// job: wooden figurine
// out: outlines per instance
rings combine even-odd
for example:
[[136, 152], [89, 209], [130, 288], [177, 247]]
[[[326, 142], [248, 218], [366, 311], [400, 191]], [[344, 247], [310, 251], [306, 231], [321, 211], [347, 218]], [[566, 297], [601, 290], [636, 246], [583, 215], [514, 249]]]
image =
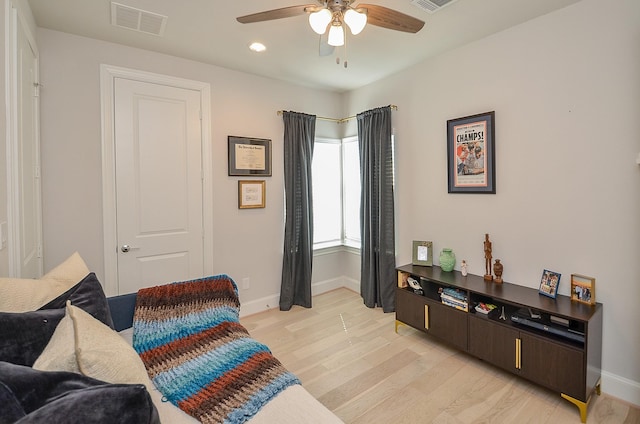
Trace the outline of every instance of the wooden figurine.
[[494, 282], [497, 283], [502, 283], [503, 281], [502, 277], [503, 271], [503, 265], [500, 261], [500, 259], [496, 259], [495, 261], [494, 268], [495, 277]]
[[489, 238], [489, 234], [485, 234], [484, 248], [485, 258], [486, 272], [485, 270], [484, 280], [491, 281], [493, 280], [491, 260], [492, 260], [492, 244]]

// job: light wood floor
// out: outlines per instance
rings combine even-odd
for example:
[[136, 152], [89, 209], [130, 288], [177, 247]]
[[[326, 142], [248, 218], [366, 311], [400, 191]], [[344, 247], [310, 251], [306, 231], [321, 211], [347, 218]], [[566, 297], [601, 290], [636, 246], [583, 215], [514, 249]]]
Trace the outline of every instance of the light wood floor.
[[[241, 322], [256, 339], [268, 345], [284, 366], [297, 375], [310, 393], [347, 423], [361, 424], [392, 423], [550, 423], [580, 423], [578, 408], [556, 394], [522, 380], [446, 345], [408, 326], [401, 326], [396, 334], [394, 330], [395, 314], [385, 314], [379, 309], [365, 308], [359, 295], [347, 289], [339, 289], [314, 297], [312, 309], [296, 307], [286, 313], [275, 309], [242, 318]], [[587, 423], [640, 423], [640, 409], [603, 394], [593, 398], [589, 407]]]

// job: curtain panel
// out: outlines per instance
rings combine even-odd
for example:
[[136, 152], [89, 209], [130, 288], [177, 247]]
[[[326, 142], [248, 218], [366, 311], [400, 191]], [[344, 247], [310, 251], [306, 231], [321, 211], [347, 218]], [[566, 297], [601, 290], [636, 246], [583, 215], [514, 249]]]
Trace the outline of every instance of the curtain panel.
[[391, 106], [368, 110], [357, 115], [362, 190], [361, 195], [361, 294], [365, 305], [371, 308], [378, 306], [385, 312], [395, 312], [395, 289], [396, 285], [395, 270], [394, 192], [393, 146], [392, 141]]
[[316, 116], [301, 113], [284, 111], [283, 115], [284, 127], [284, 176], [286, 204], [285, 209], [285, 229], [283, 262], [279, 306], [282, 311], [290, 310], [294, 304], [308, 308], [312, 307], [311, 287], [313, 248], [313, 212], [312, 189], [312, 161], [315, 133]]

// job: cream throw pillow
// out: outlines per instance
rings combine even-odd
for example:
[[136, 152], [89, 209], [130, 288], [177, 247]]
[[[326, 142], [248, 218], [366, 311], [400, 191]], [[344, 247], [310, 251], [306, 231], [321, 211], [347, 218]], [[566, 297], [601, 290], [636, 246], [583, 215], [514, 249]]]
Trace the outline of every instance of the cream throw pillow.
[[68, 300], [67, 310], [65, 315], [59, 323], [47, 345], [43, 351], [33, 364], [32, 368], [44, 371], [64, 371], [80, 373], [75, 353], [75, 334], [73, 321], [69, 315], [68, 310], [70, 303]]
[[34, 369], [45, 371], [64, 371], [79, 372], [84, 375], [110, 383], [131, 384], [144, 384], [150, 392], [154, 387], [148, 376], [144, 364], [134, 349], [116, 332], [81, 309], [74, 306], [67, 302], [66, 314], [59, 324], [45, 349], [33, 365]]
[[[88, 275], [90, 271], [77, 251], [63, 262], [43, 276], [41, 279], [54, 280], [67, 286], [67, 289], [72, 287]], [[60, 294], [59, 292], [56, 296]]]
[[37, 310], [79, 282], [89, 274], [89, 270], [79, 254], [76, 252], [65, 261], [39, 279], [0, 278], [0, 311], [17, 313]]

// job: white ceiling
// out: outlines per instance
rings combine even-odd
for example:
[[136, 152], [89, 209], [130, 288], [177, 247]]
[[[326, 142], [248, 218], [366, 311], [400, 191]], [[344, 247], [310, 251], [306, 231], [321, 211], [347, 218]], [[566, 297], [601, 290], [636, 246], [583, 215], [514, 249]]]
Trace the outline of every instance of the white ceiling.
[[[569, 5], [580, 0], [458, 0], [434, 13], [430, 14], [411, 4], [411, 0], [365, 0], [365, 2], [391, 8], [425, 21], [425, 27], [415, 35], [368, 25], [358, 36], [349, 36], [347, 40], [348, 51], [335, 49], [341, 60], [348, 59], [348, 68], [336, 64], [336, 55], [320, 57], [318, 51], [319, 37], [310, 29], [306, 16], [301, 16], [259, 23], [239, 24], [235, 17], [272, 9], [302, 4], [312, 4], [315, 0], [227, 0], [116, 0], [121, 4], [168, 16], [165, 33], [160, 37], [111, 26], [111, 0], [28, 0], [38, 26], [51, 29], [140, 48], [313, 87], [340, 92], [347, 91], [366, 85], [425, 59]], [[267, 51], [259, 54], [249, 51], [248, 46], [252, 41], [259, 41], [267, 45]], [[472, 58], [477, 65], [479, 58]]]

